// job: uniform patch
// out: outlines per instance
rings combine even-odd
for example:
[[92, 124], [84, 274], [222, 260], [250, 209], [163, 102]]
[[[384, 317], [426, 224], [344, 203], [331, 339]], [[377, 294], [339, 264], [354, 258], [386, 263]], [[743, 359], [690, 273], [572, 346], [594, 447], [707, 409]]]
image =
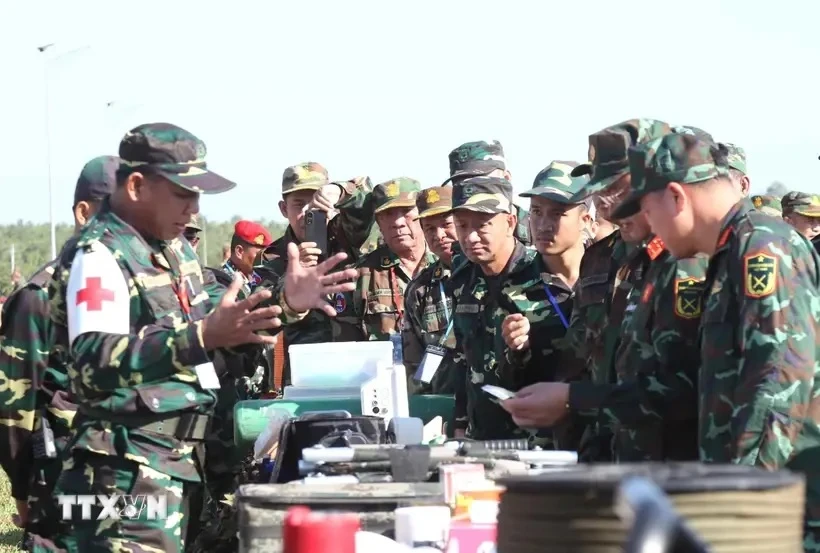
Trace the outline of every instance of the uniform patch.
[[772, 255], [760, 252], [760, 253], [746, 255], [744, 258], [744, 292], [747, 297], [754, 298], [762, 298], [772, 294], [777, 289], [777, 267], [778, 259]]
[[676, 316], [686, 319], [694, 319], [700, 317], [702, 313], [702, 300], [704, 289], [704, 279], [688, 278], [676, 279], [674, 285], [675, 304], [674, 311]]
[[381, 261], [381, 266], [386, 268], [387, 267], [391, 266], [392, 262], [390, 257], [386, 256], [384, 256]]
[[334, 307], [337, 313], [343, 313], [346, 308], [346, 299], [344, 294], [338, 291], [335, 295]]
[[648, 303], [652, 295], [654, 288], [653, 283], [647, 283], [644, 287], [642, 292], [641, 299], [641, 303]]
[[67, 286], [66, 296], [69, 342], [70, 346], [78, 336], [90, 332], [97, 332], [128, 335], [130, 331], [130, 299], [128, 286], [122, 271], [110, 249], [99, 243], [94, 243], [89, 250], [79, 249], [75, 255], [70, 271]]
[[441, 277], [443, 272], [441, 266], [437, 267], [434, 273], [434, 278], [439, 278]]

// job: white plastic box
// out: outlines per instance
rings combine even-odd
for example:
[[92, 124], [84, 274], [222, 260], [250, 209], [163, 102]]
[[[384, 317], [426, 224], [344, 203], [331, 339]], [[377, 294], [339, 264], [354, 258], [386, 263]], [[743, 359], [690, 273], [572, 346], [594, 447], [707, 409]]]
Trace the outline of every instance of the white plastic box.
[[291, 372], [291, 382], [294, 387], [359, 387], [377, 374], [377, 367], [392, 366], [393, 344], [389, 341], [369, 341], [367, 342], [339, 342], [290, 345], [288, 349]]

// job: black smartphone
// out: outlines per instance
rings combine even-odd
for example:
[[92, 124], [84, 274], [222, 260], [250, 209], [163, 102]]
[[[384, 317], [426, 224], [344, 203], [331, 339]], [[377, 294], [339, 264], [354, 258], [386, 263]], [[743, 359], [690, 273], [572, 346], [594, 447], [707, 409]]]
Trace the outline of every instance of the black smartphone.
[[315, 242], [317, 248], [321, 250], [323, 256], [327, 257], [328, 253], [327, 248], [327, 216], [326, 212], [319, 210], [309, 210], [305, 216], [305, 242]]

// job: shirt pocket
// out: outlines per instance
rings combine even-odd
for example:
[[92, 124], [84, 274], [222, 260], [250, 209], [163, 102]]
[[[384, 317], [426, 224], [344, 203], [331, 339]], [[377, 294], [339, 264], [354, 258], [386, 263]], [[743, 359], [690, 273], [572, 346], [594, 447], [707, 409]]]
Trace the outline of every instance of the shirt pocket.
[[400, 330], [398, 323], [399, 313], [394, 304], [393, 295], [390, 290], [378, 290], [368, 294], [365, 307], [364, 318], [365, 323], [371, 332], [377, 332], [391, 334]]
[[608, 288], [609, 275], [605, 273], [601, 273], [582, 278], [577, 286], [577, 291], [575, 300], [578, 308], [582, 308], [597, 304], [604, 304]]

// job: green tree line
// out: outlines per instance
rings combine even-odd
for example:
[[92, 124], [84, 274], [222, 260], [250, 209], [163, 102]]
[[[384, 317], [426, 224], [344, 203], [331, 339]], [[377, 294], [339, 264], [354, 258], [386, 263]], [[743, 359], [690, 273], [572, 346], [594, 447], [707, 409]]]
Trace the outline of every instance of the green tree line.
[[[0, 225], [0, 295], [8, 295], [14, 288], [14, 272], [18, 272], [23, 282], [51, 259], [50, 244], [50, 227], [48, 223], [35, 223], [19, 221], [12, 225]], [[230, 243], [235, 223], [242, 218], [236, 215], [229, 221], [213, 221], [200, 217], [200, 225], [205, 229], [200, 235], [199, 256], [210, 265], [219, 265], [222, 261], [222, 247]], [[280, 237], [286, 229], [286, 222], [271, 220], [256, 220], [269, 230], [274, 238]], [[72, 233], [74, 225], [60, 224], [56, 228], [56, 236], [58, 251]]]

